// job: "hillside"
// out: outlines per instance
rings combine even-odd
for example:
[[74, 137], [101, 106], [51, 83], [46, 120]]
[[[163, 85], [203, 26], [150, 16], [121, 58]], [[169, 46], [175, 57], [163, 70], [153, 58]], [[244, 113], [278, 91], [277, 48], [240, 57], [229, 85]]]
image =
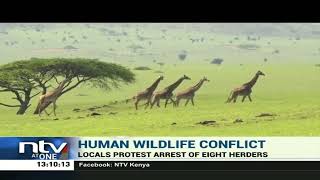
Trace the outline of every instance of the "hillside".
[[[227, 59], [225, 63], [259, 63], [264, 59], [271, 59], [270, 63], [281, 63], [308, 62], [313, 63], [318, 62], [319, 51], [318, 40], [320, 36], [320, 24], [284, 23], [196, 23], [191, 24], [179, 23], [80, 23], [65, 23], [61, 24], [53, 23], [44, 23], [40, 24], [34, 23], [2, 23], [0, 26], [0, 48], [2, 52], [0, 55], [0, 63], [4, 63], [19, 59], [24, 59], [34, 57], [93, 57], [112, 62], [123, 63], [127, 65], [143, 65], [155, 62], [176, 63], [188, 62], [205, 63], [215, 58], [220, 58]], [[179, 60], [179, 52], [186, 52], [186, 57], [184, 61]], [[240, 62], [237, 59], [239, 58], [244, 59]]]

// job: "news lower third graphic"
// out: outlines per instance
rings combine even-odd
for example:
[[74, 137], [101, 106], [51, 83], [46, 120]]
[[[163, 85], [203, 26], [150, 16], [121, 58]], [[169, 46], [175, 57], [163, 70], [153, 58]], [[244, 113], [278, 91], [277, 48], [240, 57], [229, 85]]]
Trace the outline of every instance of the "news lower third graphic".
[[8, 137], [4, 138], [0, 138], [0, 158], [6, 160], [33, 160], [69, 160], [69, 154], [70, 138], [49, 138], [45, 137], [41, 138], [41, 137], [34, 138], [34, 137]]
[[[307, 163], [305, 162], [319, 163], [320, 159], [320, 138], [314, 137], [216, 137], [0, 137], [0, 170], [67, 170], [71, 171], [80, 170], [166, 170], [183, 170], [182, 168], [189, 170], [201, 170], [198, 168], [203, 168], [209, 170], [216, 170], [225, 167], [236, 169], [238, 170], [247, 167], [252, 169], [263, 168], [273, 162], [283, 163], [294, 162]], [[303, 166], [290, 166], [284, 165], [284, 168], [300, 168]], [[218, 164], [226, 164], [226, 166], [221, 166]], [[244, 162], [246, 166], [239, 164]], [[304, 168], [309, 167], [304, 164]], [[320, 169], [318, 165], [312, 168], [318, 167]]]
[[29, 170], [33, 171], [42, 170], [73, 170], [73, 162], [71, 159], [71, 152], [69, 147], [73, 138], [65, 138], [59, 137], [55, 138], [49, 137], [0, 137], [0, 170]]

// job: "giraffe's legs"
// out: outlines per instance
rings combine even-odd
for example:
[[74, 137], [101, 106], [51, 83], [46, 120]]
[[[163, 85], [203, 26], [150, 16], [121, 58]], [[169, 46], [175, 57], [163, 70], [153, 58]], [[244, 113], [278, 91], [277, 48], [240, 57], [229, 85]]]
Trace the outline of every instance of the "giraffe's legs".
[[233, 94], [232, 96], [228, 98], [227, 103], [231, 103], [230, 102], [234, 101], [235, 97]]
[[45, 110], [41, 110], [45, 112], [47, 116], [50, 116], [52, 112], [48, 113], [47, 109], [43, 109]]
[[41, 106], [39, 102], [39, 106], [38, 113], [39, 117], [41, 117]]
[[151, 102], [150, 109], [152, 109], [152, 108], [155, 103], [155, 99]]
[[53, 104], [53, 108], [54, 116], [56, 116], [56, 110], [57, 106], [56, 105], [56, 101], [54, 101]]
[[234, 94], [234, 93], [235, 92], [231, 91], [227, 100], [225, 103], [230, 103], [233, 98]]
[[165, 105], [165, 109], [168, 103], [169, 99], [169, 98], [166, 98]]
[[229, 97], [225, 103], [230, 103], [230, 99]]
[[238, 96], [234, 96], [233, 99], [233, 103], [237, 103], [236, 102]]
[[147, 102], [142, 105], [144, 106], [149, 104], [149, 103], [148, 99]]
[[51, 112], [50, 114], [45, 110], [47, 109], [43, 109], [41, 112], [41, 109], [43, 104], [42, 102], [39, 106], [39, 112], [38, 113], [40, 117], [43, 111], [45, 112], [47, 116], [50, 116]]
[[194, 107], [194, 98], [192, 96], [191, 101], [191, 102]]
[[158, 96], [155, 96], [152, 103], [151, 104], [150, 108], [151, 110], [156, 102], [157, 104], [157, 106], [160, 107], [159, 102], [160, 98], [159, 100]]
[[160, 107], [160, 98], [161, 100], [160, 96], [157, 100], [157, 106]]
[[42, 110], [45, 112], [48, 117], [49, 115], [50, 117], [51, 113], [50, 114], [45, 110], [47, 109]]
[[40, 98], [38, 105], [39, 106], [38, 111], [38, 115], [41, 116], [41, 109], [42, 103], [41, 102], [42, 100]]
[[186, 99], [188, 100], [186, 101], [185, 106], [187, 106], [187, 104], [188, 104], [190, 99]]
[[46, 116], [50, 116], [53, 112], [53, 109], [49, 114], [48, 111], [45, 109], [42, 110], [48, 115]]
[[48, 113], [46, 109], [46, 108], [41, 111], [41, 110], [43, 103], [39, 103], [39, 107], [38, 112], [39, 116], [41, 116], [43, 110], [45, 112], [48, 117], [49, 115], [50, 117], [51, 113]]
[[177, 96], [176, 103], [177, 108], [178, 107], [180, 102], [180, 98], [178, 97]]
[[176, 106], [176, 102], [174, 101], [172, 97], [170, 99], [173, 104], [173, 108], [174, 107]]
[[151, 99], [150, 97], [145, 105], [145, 110], [151, 103]]
[[244, 101], [247, 96], [248, 95], [244, 95], [242, 99], [242, 102], [244, 102]]
[[135, 103], [135, 107], [137, 111], [138, 109], [138, 104], [140, 100], [141, 99], [137, 97]]
[[251, 95], [249, 93], [248, 97], [250, 101], [251, 102], [252, 102]]
[[229, 103], [233, 102], [233, 101], [235, 97], [233, 94], [229, 99], [228, 102]]

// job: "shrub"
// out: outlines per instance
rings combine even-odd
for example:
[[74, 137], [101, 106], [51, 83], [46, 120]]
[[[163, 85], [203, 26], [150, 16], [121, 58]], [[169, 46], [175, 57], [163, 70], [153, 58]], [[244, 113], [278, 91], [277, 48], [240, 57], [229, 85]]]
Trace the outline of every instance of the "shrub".
[[259, 48], [260, 48], [260, 46], [253, 44], [241, 44], [237, 46], [241, 49], [251, 50], [255, 50]]
[[184, 50], [182, 51], [178, 54], [178, 58], [182, 61], [186, 59], [187, 55], [187, 52]]
[[75, 47], [70, 45], [68, 45], [64, 47], [64, 49], [69, 50], [74, 50], [79, 49]]
[[211, 62], [211, 64], [221, 65], [224, 60], [221, 58], [214, 58]]
[[134, 70], [150, 70], [152, 69], [146, 66], [138, 66], [140, 67], [135, 67]]

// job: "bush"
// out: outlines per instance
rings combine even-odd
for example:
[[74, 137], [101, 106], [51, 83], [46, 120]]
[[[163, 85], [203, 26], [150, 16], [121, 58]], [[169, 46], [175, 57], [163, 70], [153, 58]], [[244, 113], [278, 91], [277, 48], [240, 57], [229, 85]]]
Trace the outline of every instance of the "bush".
[[279, 54], [281, 52], [278, 50], [274, 50], [273, 53], [275, 54]]
[[8, 32], [4, 31], [0, 31], [1, 35], [2, 34], [8, 35]]
[[259, 48], [260, 48], [260, 46], [253, 44], [241, 44], [237, 46], [241, 49], [251, 50], [255, 50]]
[[70, 45], [68, 45], [64, 47], [64, 49], [69, 50], [74, 50], [79, 49], [75, 47]]
[[224, 60], [221, 58], [214, 58], [211, 62], [211, 64], [214, 64], [221, 65]]
[[161, 62], [156, 63], [161, 66], [164, 66], [165, 63]]
[[128, 46], [127, 48], [134, 50], [132, 51], [137, 51], [139, 49], [144, 49], [144, 47], [141, 47], [143, 46], [133, 44], [133, 45]]
[[138, 66], [140, 67], [135, 67], [134, 70], [150, 70], [152, 69], [146, 66]]
[[187, 52], [184, 50], [182, 51], [178, 54], [178, 58], [182, 61], [186, 59], [187, 55]]

